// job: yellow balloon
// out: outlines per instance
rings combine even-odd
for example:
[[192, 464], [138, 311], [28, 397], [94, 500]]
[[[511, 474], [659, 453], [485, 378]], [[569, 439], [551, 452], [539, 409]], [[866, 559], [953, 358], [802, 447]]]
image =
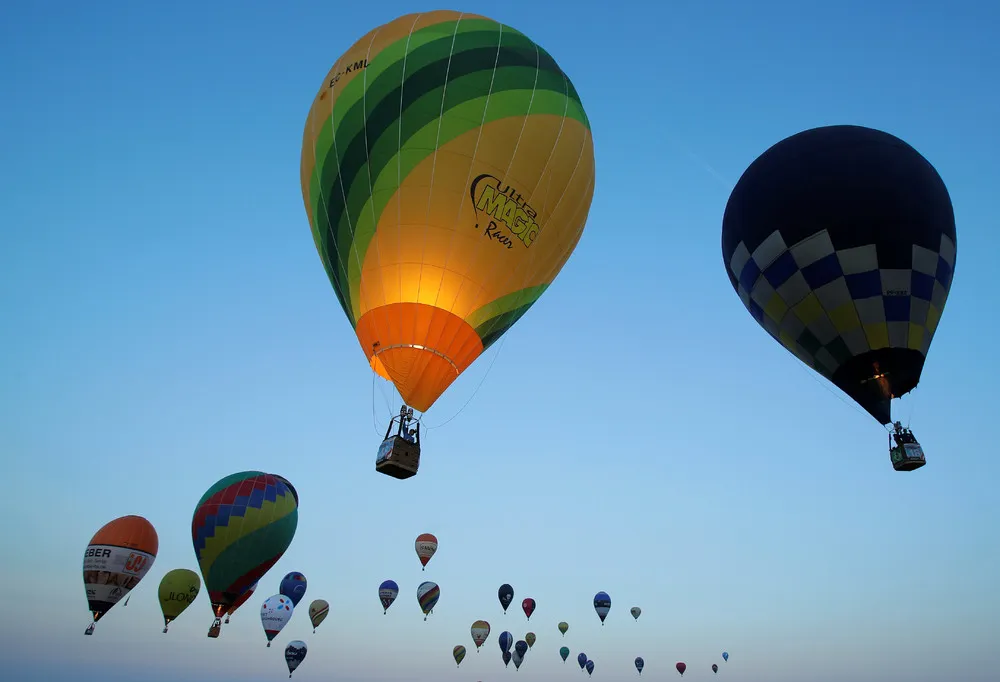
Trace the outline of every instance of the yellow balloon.
[[195, 599], [200, 591], [201, 581], [197, 573], [187, 569], [173, 569], [166, 574], [160, 582], [158, 594], [165, 625], [163, 632], [166, 633], [170, 622], [178, 617]]
[[333, 287], [373, 370], [394, 383], [406, 404], [422, 412], [427, 410], [459, 375], [529, 309], [557, 276], [582, 235], [594, 192], [595, 160], [590, 124], [574, 86], [549, 54], [521, 32], [482, 16], [449, 11], [406, 15], [367, 33], [336, 61], [314, 98], [305, 126], [301, 159], [301, 187], [316, 246]]

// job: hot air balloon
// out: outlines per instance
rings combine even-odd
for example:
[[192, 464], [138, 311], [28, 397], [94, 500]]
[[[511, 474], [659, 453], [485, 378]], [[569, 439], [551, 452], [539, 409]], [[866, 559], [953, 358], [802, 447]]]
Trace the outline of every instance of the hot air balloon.
[[508, 650], [502, 652], [502, 659], [504, 663], [506, 668], [510, 662], [512, 657], [512, 653]]
[[288, 548], [295, 534], [298, 516], [298, 495], [291, 483], [282, 477], [258, 471], [245, 471], [227, 476], [209, 488], [196, 506], [192, 521], [193, 544], [215, 617], [207, 636], [218, 637], [222, 626], [221, 619], [251, 585], [255, 584], [280, 558]]
[[630, 609], [630, 612], [634, 619], [637, 621], [642, 612], [640, 607], [635, 606]]
[[225, 623], [228, 624], [232, 615], [250, 598], [256, 589], [258, 583], [255, 582], [241, 594], [226, 611], [226, 616]]
[[536, 635], [532, 632], [528, 632], [525, 636], [525, 640], [529, 648], [532, 648], [536, 640]]
[[593, 602], [595, 610], [603, 625], [611, 607], [611, 601], [610, 597], [607, 593], [602, 591], [596, 594]]
[[[957, 240], [953, 209], [947, 188], [933, 166], [912, 147], [888, 133], [859, 126], [842, 125], [810, 129], [787, 138], [768, 149], [748, 167], [731, 193], [723, 219], [722, 240], [723, 259], [732, 285], [756, 321], [789, 351], [844, 392], [884, 426], [892, 423], [891, 401], [917, 387], [931, 341], [942, 314], [954, 275]], [[890, 457], [896, 471], [910, 471], [924, 465], [924, 453], [909, 429], [894, 421]]]
[[453, 648], [453, 656], [456, 662], [457, 666], [459, 666], [466, 655], [466, 647], [462, 645], [458, 645]]
[[728, 652], [723, 652], [722, 655], [723, 658], [727, 663], [729, 656]]
[[291, 678], [292, 674], [303, 661], [307, 653], [307, 647], [306, 643], [300, 640], [293, 640], [287, 645], [284, 653], [286, 662], [289, 672], [289, 678]]
[[565, 637], [565, 635], [569, 628], [569, 626], [567, 622], [560, 622], [557, 627], [561, 634]]
[[490, 632], [490, 626], [488, 622], [484, 620], [477, 620], [472, 625], [470, 629], [472, 638], [476, 646], [477, 652], [478, 654], [479, 649], [485, 642]]
[[314, 634], [316, 629], [325, 619], [329, 612], [329, 604], [326, 600], [320, 599], [316, 599], [310, 605], [308, 611], [311, 623], [312, 623]]
[[423, 568], [426, 567], [427, 564], [437, 551], [438, 543], [437, 539], [433, 534], [425, 533], [418, 536], [415, 542], [415, 550]]
[[508, 584], [502, 584], [498, 590], [498, 598], [505, 614], [507, 609], [512, 601], [514, 596], [514, 594], [512, 586]]
[[581, 670], [585, 668], [588, 659], [585, 653], [579, 653], [577, 659], [578, 663]]
[[423, 582], [418, 586], [417, 593], [417, 597], [419, 605], [424, 615], [424, 620], [427, 621], [427, 615], [431, 613], [440, 596], [440, 590], [438, 584], [431, 582]]
[[675, 666], [675, 667], [678, 672], [682, 677], [686, 669], [686, 664], [683, 662], [677, 662]]
[[[401, 17], [362, 36], [332, 67], [315, 96], [305, 124], [300, 175], [304, 203], [318, 253], [342, 307], [373, 370], [396, 386], [406, 406], [424, 413], [462, 372], [524, 314], [560, 272], [583, 232], [594, 190], [595, 164], [590, 125], [574, 86], [549, 54], [519, 31], [481, 16], [450, 11], [435, 11]], [[419, 459], [379, 469], [397, 478], [415, 474]], [[399, 434], [384, 464], [392, 464]]]
[[522, 609], [525, 614], [527, 619], [529, 620], [536, 607], [536, 601], [532, 598], [525, 598], [522, 602]]
[[292, 600], [293, 606], [298, 606], [306, 591], [307, 583], [305, 576], [301, 573], [297, 572], [290, 572], [284, 576], [280, 583], [279, 589], [279, 593], [288, 597]]
[[523, 661], [524, 654], [520, 653], [516, 650], [512, 653], [512, 659], [515, 665], [515, 668], [518, 669]]
[[498, 640], [498, 644], [502, 652], [503, 651], [509, 651], [513, 645], [514, 640], [512, 635], [509, 631], [505, 631], [500, 634]]
[[713, 663], [711, 667], [714, 674], [718, 672], [718, 665]]
[[570, 653], [569, 647], [562, 646], [559, 651], [559, 654], [563, 661], [565, 663]]
[[586, 669], [588, 673], [589, 676], [592, 676], [593, 670], [594, 672], [595, 665], [593, 660], [588, 660], [586, 664]]
[[158, 596], [164, 620], [164, 626], [163, 633], [167, 633], [169, 623], [178, 617], [194, 600], [200, 591], [201, 581], [199, 576], [193, 571], [183, 568], [170, 570], [161, 580], [158, 591]]
[[271, 646], [271, 641], [277, 636], [293, 615], [294, 605], [286, 595], [277, 594], [270, 597], [261, 605], [261, 622], [267, 638], [267, 647]]
[[521, 657], [525, 656], [529, 648], [527, 642], [523, 640], [519, 640], [515, 643], [514, 648], [515, 652], [519, 653]]
[[642, 657], [635, 657], [634, 664], [639, 674], [641, 675], [644, 665], [644, 661]]
[[392, 580], [384, 580], [379, 587], [379, 598], [384, 610], [384, 615], [397, 597], [399, 590], [397, 583]]
[[111, 608], [137, 585], [152, 566], [158, 550], [158, 536], [153, 526], [144, 517], [130, 515], [117, 518], [100, 528], [93, 537], [85, 550], [82, 569], [88, 604], [93, 620], [85, 631], [85, 635], [92, 635], [97, 623]]

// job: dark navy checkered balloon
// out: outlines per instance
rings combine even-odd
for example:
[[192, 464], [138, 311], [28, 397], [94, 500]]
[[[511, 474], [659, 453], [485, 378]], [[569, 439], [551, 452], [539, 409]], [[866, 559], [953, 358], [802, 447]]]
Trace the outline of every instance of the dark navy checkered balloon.
[[951, 285], [956, 259], [956, 233], [953, 209], [947, 189], [933, 166], [907, 143], [887, 133], [858, 126], [833, 126], [807, 130], [775, 144], [749, 166], [732, 192], [723, 219], [722, 241], [723, 257], [731, 283], [753, 317], [782, 345], [841, 389], [884, 425], [891, 421], [890, 401], [916, 387]]

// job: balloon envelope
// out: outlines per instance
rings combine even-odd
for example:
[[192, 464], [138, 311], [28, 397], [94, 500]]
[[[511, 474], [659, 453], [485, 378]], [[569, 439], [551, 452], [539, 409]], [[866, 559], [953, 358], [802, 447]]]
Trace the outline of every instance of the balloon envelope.
[[723, 652], [722, 656], [724, 660], [724, 661], [728, 661], [729, 656], [728, 652]]
[[686, 664], [682, 662], [677, 662], [675, 667], [679, 673], [683, 676], [684, 673], [686, 669]]
[[569, 628], [569, 626], [567, 622], [560, 622], [558, 625], [558, 629], [564, 637]]
[[523, 660], [523, 654], [515, 650], [511, 656], [517, 670], [520, 666]]
[[478, 650], [485, 642], [490, 632], [490, 626], [488, 622], [483, 620], [477, 620], [472, 625], [470, 629], [472, 638]]
[[421, 565], [425, 567], [437, 550], [438, 544], [437, 538], [433, 534], [425, 533], [418, 536], [415, 541], [415, 550]]
[[603, 624], [611, 608], [611, 598], [607, 593], [602, 591], [596, 594], [593, 601], [594, 608], [602, 623]]
[[294, 605], [289, 598], [280, 594], [276, 594], [266, 600], [261, 607], [261, 621], [269, 644], [277, 636], [293, 615]]
[[425, 621], [427, 615], [431, 612], [438, 601], [440, 596], [440, 590], [438, 584], [431, 582], [423, 582], [418, 586], [417, 593], [418, 602], [422, 611], [425, 615]]
[[525, 636], [525, 641], [530, 649], [534, 644], [536, 640], [536, 635], [532, 632], [528, 632]]
[[644, 665], [644, 661], [642, 657], [636, 657], [634, 663], [637, 670], [641, 675]]
[[511, 652], [508, 650], [502, 652], [502, 660], [504, 661], [505, 667], [508, 665], [511, 660], [512, 656]]
[[564, 663], [567, 659], [570, 653], [569, 647], [564, 646], [560, 648], [559, 653]]
[[763, 153], [746, 170], [731, 193], [723, 219], [722, 240], [723, 259], [730, 282], [753, 317], [775, 339], [807, 365], [837, 386], [882, 424], [891, 422], [891, 401], [916, 387], [952, 283], [957, 245], [953, 208], [947, 189], [933, 166], [912, 147], [888, 133], [859, 126], [842, 125], [811, 129], [782, 140]]
[[536, 607], [536, 601], [532, 598], [525, 598], [522, 602], [522, 609], [526, 616], [526, 618], [530, 620], [530, 618]]
[[290, 572], [284, 576], [280, 583], [279, 589], [279, 593], [289, 597], [292, 601], [296, 607], [304, 596], [307, 586], [307, 581], [304, 575], [298, 572]]
[[498, 589], [498, 599], [505, 613], [513, 599], [514, 593], [512, 586], [508, 584], [503, 584]]
[[718, 672], [718, 665], [713, 663], [711, 667], [714, 674]]
[[[120, 600], [138, 584], [152, 566], [158, 551], [158, 536], [152, 524], [142, 516], [128, 515], [112, 520], [97, 531], [85, 550], [82, 567], [83, 577], [89, 607], [95, 624]], [[93, 631], [92, 625], [85, 633], [90, 635]]]
[[455, 660], [458, 666], [466, 656], [466, 647], [462, 645], [458, 645], [453, 648], [453, 656]]
[[595, 667], [594, 661], [590, 660], [588, 660], [586, 664], [586, 669], [588, 673], [588, 674], [592, 675], [593, 672]]
[[311, 603], [308, 610], [310, 619], [314, 630], [325, 620], [329, 612], [329, 604], [326, 600], [318, 599]]
[[582, 653], [578, 654], [577, 660], [581, 670], [585, 668], [588, 658], [586, 654], [581, 652]]
[[512, 633], [505, 631], [500, 634], [498, 640], [498, 644], [502, 652], [503, 651], [509, 651], [513, 645], [514, 642]]
[[523, 657], [527, 652], [529, 648], [526, 641], [522, 640], [519, 640], [515, 643], [514, 648], [515, 652], [519, 653]]
[[230, 616], [239, 608], [250, 599], [257, 587], [258, 582], [254, 582], [251, 586], [246, 589], [233, 603], [226, 611], [227, 617], [227, 622], [229, 621], [228, 616]]
[[642, 612], [640, 607], [636, 606], [635, 606], [630, 609], [630, 612], [634, 619], [637, 620], [639, 616], [640, 616]]
[[258, 471], [247, 471], [230, 475], [220, 480], [208, 489], [197, 505], [192, 520], [192, 536], [194, 548], [215, 615], [219, 618], [280, 559], [294, 538], [298, 517], [298, 496], [291, 484], [283, 477]]
[[286, 647], [284, 654], [286, 662], [290, 675], [297, 669], [307, 655], [307, 647], [306, 643], [300, 640], [292, 640]]
[[158, 591], [158, 597], [164, 619], [166, 633], [168, 624], [175, 619], [194, 601], [200, 590], [201, 580], [197, 573], [188, 569], [179, 568], [169, 571], [161, 580]]
[[574, 86], [551, 56], [522, 33], [485, 17], [447, 10], [405, 15], [366, 34], [337, 60], [316, 93], [305, 124], [300, 172], [303, 199], [317, 251], [341, 305], [373, 370], [394, 383], [405, 403], [422, 412], [538, 299], [568, 260], [583, 231], [594, 191], [595, 163], [590, 124]]
[[392, 580], [384, 580], [379, 587], [379, 598], [385, 613], [397, 597], [399, 590], [397, 583]]

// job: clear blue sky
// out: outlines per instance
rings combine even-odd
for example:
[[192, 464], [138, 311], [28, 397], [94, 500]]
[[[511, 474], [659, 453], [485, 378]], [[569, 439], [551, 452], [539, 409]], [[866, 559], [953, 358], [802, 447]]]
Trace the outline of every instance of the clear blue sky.
[[[495, 346], [427, 413], [427, 424], [440, 425], [475, 397], [453, 422], [428, 432], [420, 475], [403, 484], [373, 472], [374, 455], [388, 411], [383, 382], [373, 390], [371, 374], [315, 252], [299, 192], [299, 157], [303, 123], [314, 93], [336, 57], [367, 30], [400, 14], [437, 7], [410, 3], [66, 2], [5, 4], [0, 11], [0, 448], [7, 473], [0, 575], [10, 600], [0, 628], [4, 672], [21, 681], [278, 680], [286, 673], [280, 651], [294, 637], [311, 646], [296, 680], [412, 680], [579, 679], [579, 669], [556, 656], [562, 643], [596, 660], [595, 680], [631, 680], [635, 655], [646, 658], [645, 678], [672, 679], [674, 661], [686, 660], [691, 681], [706, 680], [724, 648], [732, 655], [717, 679], [759, 682], [994, 680], [998, 611], [998, 464], [992, 444], [1000, 305], [996, 287], [1000, 5], [988, 2], [767, 2], [573, 3], [512, 0], [460, 5], [518, 27], [549, 50], [576, 83], [597, 139], [597, 189], [584, 239], [553, 286], [509, 334], [488, 376]], [[907, 140], [936, 165], [952, 193], [959, 235], [956, 278], [920, 387], [897, 408], [925, 445], [930, 463], [912, 475], [892, 472], [882, 428], [770, 339], [740, 304], [721, 263], [720, 224], [728, 194], [744, 167], [774, 142], [807, 127], [851, 122], [885, 129]], [[255, 467], [285, 475], [301, 492], [300, 526], [292, 547], [218, 641], [204, 637], [211, 618], [204, 595], [163, 636], [155, 591], [167, 569], [195, 566], [189, 531], [192, 509], [206, 487], [226, 474]], [[160, 532], [160, 555], [126, 608], [115, 606], [91, 638], [80, 568], [82, 551], [97, 527], [122, 514], [144, 514]], [[265, 650], [257, 609], [289, 569], [308, 576], [307, 601], [322, 596], [333, 604], [330, 617], [313, 636], [303, 613]], [[521, 638], [529, 628], [518, 607], [502, 617], [495, 592], [502, 581], [539, 603], [530, 625], [539, 638], [518, 674], [502, 669], [496, 637], [505, 627]], [[441, 602], [425, 624], [414, 591], [425, 578], [441, 584]], [[437, 533], [442, 547], [422, 574], [412, 544], [418, 532]], [[402, 595], [384, 617], [375, 590], [385, 577], [399, 581]], [[481, 655], [473, 652], [468, 625], [482, 617], [495, 629]], [[601, 628], [590, 601], [602, 589], [614, 598], [607, 625]], [[456, 672], [450, 650], [461, 642], [471, 652]], [[572, 626], [564, 643], [555, 628], [561, 619]]]

